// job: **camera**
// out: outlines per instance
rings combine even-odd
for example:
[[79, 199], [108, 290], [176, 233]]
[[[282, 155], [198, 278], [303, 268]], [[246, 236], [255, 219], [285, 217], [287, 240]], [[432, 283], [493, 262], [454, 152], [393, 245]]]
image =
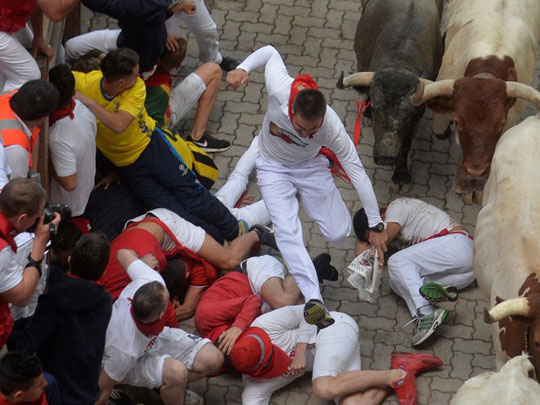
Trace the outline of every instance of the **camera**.
[[71, 210], [68, 205], [49, 205], [47, 204], [44, 209], [44, 216], [43, 223], [45, 224], [49, 223], [53, 221], [55, 217], [55, 213], [59, 213], [62, 219], [67, 219], [71, 218]]

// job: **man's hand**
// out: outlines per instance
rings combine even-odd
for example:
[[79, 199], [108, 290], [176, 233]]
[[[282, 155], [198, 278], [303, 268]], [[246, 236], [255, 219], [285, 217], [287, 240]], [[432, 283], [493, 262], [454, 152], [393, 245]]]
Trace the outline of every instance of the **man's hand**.
[[219, 346], [218, 347], [223, 353], [229, 355], [237, 339], [243, 331], [239, 327], [233, 326], [225, 331], [218, 337]]
[[95, 185], [94, 190], [98, 188], [103, 185], [104, 186], [104, 190], [107, 190], [113, 182], [117, 184], [120, 184], [120, 180], [118, 174], [116, 170], [111, 170], [107, 175], [103, 176], [101, 180]]
[[194, 14], [196, 11], [196, 5], [193, 1], [189, 0], [181, 0], [181, 1], [172, 7], [171, 6], [170, 10], [173, 14], [177, 12], [184, 12], [187, 14]]
[[154, 270], [158, 270], [159, 268], [159, 263], [157, 259], [153, 254], [149, 253], [141, 257], [141, 260], [145, 263], [150, 267], [154, 269]]
[[50, 225], [52, 224], [54, 226], [55, 232], [61, 219], [60, 213], [55, 212], [55, 217], [51, 223], [43, 224], [44, 213], [41, 214], [37, 222], [35, 229], [35, 237], [36, 241], [38, 240], [43, 241], [47, 241], [50, 237]]
[[245, 70], [241, 69], [237, 69], [230, 71], [227, 75], [226, 79], [228, 84], [235, 89], [236, 89], [241, 85], [242, 85], [246, 84], [249, 78], [249, 75]]
[[290, 366], [290, 374], [293, 376], [298, 375], [303, 373], [305, 369], [307, 361], [306, 358], [306, 354], [305, 350], [297, 350], [298, 348], [295, 351], [295, 353], [294, 358]]
[[54, 55], [54, 51], [46, 42], [43, 36], [39, 36], [35, 36], [32, 43], [32, 49], [31, 53], [34, 58], [36, 57], [38, 53], [44, 54], [48, 59], [49, 63], [51, 61]]
[[369, 242], [376, 247], [379, 257], [380, 266], [384, 264], [384, 252], [388, 251], [387, 245], [388, 239], [388, 235], [386, 229], [381, 232], [377, 232], [369, 231]]
[[167, 37], [166, 48], [168, 51], [173, 52], [177, 51], [179, 48], [179, 44], [177, 40], [177, 37], [173, 35], [168, 35]]

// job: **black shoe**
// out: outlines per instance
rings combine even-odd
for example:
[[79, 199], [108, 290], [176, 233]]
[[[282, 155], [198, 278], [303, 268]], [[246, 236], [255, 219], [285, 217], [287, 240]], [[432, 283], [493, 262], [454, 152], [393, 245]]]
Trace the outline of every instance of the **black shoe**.
[[223, 71], [228, 72], [234, 70], [241, 63], [231, 57], [225, 56], [224, 56], [220, 64], [219, 65]]
[[336, 268], [330, 264], [331, 260], [330, 254], [326, 253], [322, 253], [312, 260], [318, 277], [319, 283], [323, 283], [323, 280], [336, 281], [338, 280], [338, 272]]
[[276, 250], [279, 250], [276, 243], [275, 239], [275, 235], [273, 231], [269, 228], [263, 225], [258, 224], [251, 226], [250, 231], [254, 231], [258, 234], [259, 238], [259, 243], [262, 245], [268, 246]]
[[201, 149], [206, 152], [222, 152], [227, 150], [231, 147], [231, 143], [228, 141], [215, 138], [207, 133], [205, 132], [199, 140], [195, 140], [188, 136], [187, 141], [191, 142], [197, 146]]

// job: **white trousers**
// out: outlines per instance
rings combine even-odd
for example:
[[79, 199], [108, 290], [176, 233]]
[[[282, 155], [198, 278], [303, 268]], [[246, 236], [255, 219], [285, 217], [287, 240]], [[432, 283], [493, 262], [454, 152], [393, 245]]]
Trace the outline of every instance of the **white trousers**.
[[0, 92], [4, 92], [19, 89], [22, 85], [28, 81], [41, 78], [40, 71], [36, 62], [34, 59], [17, 38], [17, 34], [26, 30], [23, 29], [14, 34], [0, 32]]
[[70, 60], [74, 60], [78, 59], [87, 53], [93, 50], [98, 50], [106, 54], [110, 51], [117, 49], [117, 41], [121, 31], [120, 29], [112, 30], [106, 29], [104, 30], [93, 31], [72, 38], [65, 43], [65, 47], [66, 57]]
[[310, 160], [294, 166], [286, 166], [268, 161], [260, 156], [256, 162], [258, 181], [262, 196], [271, 218], [274, 228], [277, 244], [290, 273], [294, 278], [306, 301], [313, 299], [323, 301], [316, 272], [311, 259], [304, 245], [301, 222], [298, 215], [299, 206], [296, 194], [300, 195], [306, 214], [312, 219], [316, 221], [324, 237], [331, 242], [339, 242], [350, 234], [352, 226], [351, 218], [348, 210], [344, 203], [328, 168], [328, 160], [320, 155]]
[[[361, 361], [360, 348], [358, 340], [359, 330], [355, 320], [343, 312], [329, 312], [336, 321], [333, 325], [320, 331], [317, 335], [315, 345], [308, 345], [306, 353], [306, 371], [313, 371], [312, 379], [325, 376], [334, 377], [343, 372], [361, 370]], [[282, 376], [272, 379], [257, 379], [243, 375], [244, 389], [242, 395], [242, 405], [267, 405], [274, 392], [288, 385], [304, 374], [295, 375]], [[339, 403], [339, 398], [335, 398], [335, 402]]]
[[255, 162], [259, 155], [259, 137], [255, 137], [246, 151], [241, 157], [224, 185], [215, 193], [215, 197], [219, 199], [230, 211], [237, 219], [246, 221], [250, 227], [256, 224], [260, 224], [267, 225], [270, 221], [270, 216], [263, 201], [258, 201], [253, 204], [240, 208], [233, 208], [247, 187], [249, 176], [255, 166]]
[[388, 268], [390, 279], [390, 288], [404, 299], [412, 316], [429, 314], [434, 310], [433, 306], [419, 294], [419, 289], [425, 281], [436, 282], [446, 287], [453, 286], [460, 289], [465, 287], [475, 280], [473, 264], [473, 241], [466, 235], [455, 233], [428, 240], [414, 245], [395, 253], [388, 261]]
[[219, 64], [223, 58], [219, 51], [219, 44], [217, 27], [203, 0], [193, 0], [196, 5], [196, 11], [194, 14], [180, 13], [176, 13], [166, 21], [168, 35], [182, 35], [182, 30], [179, 28], [182, 21], [195, 36], [199, 50], [199, 57], [201, 62], [213, 62]]

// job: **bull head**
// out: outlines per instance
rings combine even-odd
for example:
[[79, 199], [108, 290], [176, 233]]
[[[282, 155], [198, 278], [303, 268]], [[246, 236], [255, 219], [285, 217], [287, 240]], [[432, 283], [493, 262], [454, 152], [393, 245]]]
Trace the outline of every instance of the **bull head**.
[[540, 294], [538, 281], [535, 274], [531, 274], [520, 291], [527, 291], [528, 297], [520, 297], [504, 301], [497, 297], [498, 304], [490, 310], [485, 309], [484, 316], [484, 320], [488, 323], [499, 322], [499, 335], [502, 350], [510, 357], [514, 357], [520, 355], [522, 351], [527, 350], [535, 367], [537, 378], [540, 382]]
[[501, 135], [506, 122], [507, 113], [517, 98], [533, 103], [540, 109], [540, 93], [531, 87], [514, 81], [505, 81], [494, 77], [488, 74], [479, 74], [472, 77], [466, 77], [456, 80], [443, 80], [436, 82], [432, 82], [422, 79], [416, 94], [412, 99], [413, 104], [417, 105], [433, 100], [427, 105], [437, 113], [448, 115], [455, 123], [463, 153], [463, 166], [471, 177], [479, 177], [484, 176], [488, 173], [497, 142]]

